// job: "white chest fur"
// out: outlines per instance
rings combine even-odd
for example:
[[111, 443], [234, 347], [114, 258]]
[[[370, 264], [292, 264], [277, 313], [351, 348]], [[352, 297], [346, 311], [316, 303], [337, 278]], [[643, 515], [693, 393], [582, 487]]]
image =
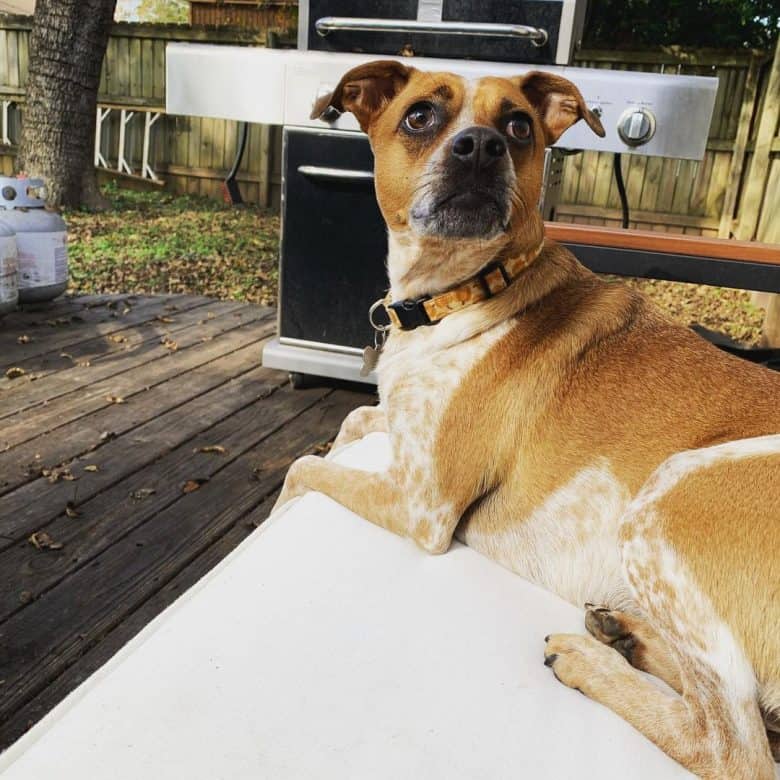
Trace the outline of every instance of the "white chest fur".
[[[425, 459], [433, 457], [432, 449], [441, 419], [455, 391], [468, 373], [511, 328], [512, 322], [503, 322], [464, 341], [458, 339], [462, 317], [454, 316], [436, 326], [419, 328], [412, 332], [395, 332], [389, 340], [379, 365], [379, 388], [382, 405], [386, 408], [395, 455], [400, 455], [407, 449], [416, 451]], [[415, 447], [406, 447], [403, 443], [411, 438], [415, 443]]]
[[436, 326], [418, 329], [409, 333], [393, 333], [379, 364], [379, 383], [381, 403], [386, 411], [393, 455], [392, 469], [397, 471], [405, 489], [410, 531], [414, 528], [414, 537], [428, 549], [446, 549], [457, 521], [457, 504], [452, 496], [443, 494], [435, 477], [437, 464], [434, 444], [444, 414], [454, 394], [466, 375], [511, 328], [511, 322], [505, 322], [464, 340], [459, 339], [460, 327], [472, 318], [467, 315], [454, 315]]
[[526, 516], [513, 518], [509, 523], [502, 523], [500, 531], [488, 531], [479, 521], [471, 523], [463, 539], [467, 544], [510, 569], [578, 606], [588, 602], [608, 604], [613, 608], [630, 609], [631, 598], [621, 573], [618, 534], [621, 519], [630, 499], [629, 491], [617, 479], [605, 459], [579, 471], [566, 483], [550, 494]]

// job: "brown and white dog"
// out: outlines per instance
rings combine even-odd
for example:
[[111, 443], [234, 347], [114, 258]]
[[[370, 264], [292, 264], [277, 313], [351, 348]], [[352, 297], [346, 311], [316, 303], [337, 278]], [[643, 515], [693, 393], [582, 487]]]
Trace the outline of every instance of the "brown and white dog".
[[[364, 64], [346, 74], [334, 92], [315, 107], [316, 114], [328, 105], [354, 113], [375, 151], [376, 195], [389, 230], [390, 297], [397, 302], [445, 293], [437, 324], [392, 332], [378, 364], [380, 406], [356, 409], [344, 422], [334, 448], [372, 431], [388, 431], [394, 458], [387, 473], [371, 474], [308, 455], [291, 466], [278, 505], [309, 490], [319, 490], [365, 518], [442, 554], [454, 537], [576, 604], [587, 603], [586, 625], [591, 635], [552, 635], [546, 639], [545, 662], [561, 682], [608, 706], [687, 768], [706, 778], [775, 778], [771, 747], [780, 745], [780, 376], [717, 351], [687, 329], [672, 323], [636, 291], [595, 277], [562, 247], [546, 240], [538, 210], [544, 149], [580, 118], [604, 134], [573, 83], [552, 74], [533, 72], [512, 79], [484, 78], [472, 83], [452, 74], [419, 72], [396, 61]], [[637, 670], [660, 676], [676, 693], [667, 693]]]

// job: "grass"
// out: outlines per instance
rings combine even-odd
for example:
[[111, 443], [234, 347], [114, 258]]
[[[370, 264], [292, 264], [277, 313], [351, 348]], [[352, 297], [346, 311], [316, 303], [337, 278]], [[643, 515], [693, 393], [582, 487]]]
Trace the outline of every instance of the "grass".
[[764, 311], [751, 302], [751, 294], [747, 291], [693, 284], [686, 284], [650, 279], [628, 279], [628, 283], [642, 291], [675, 320], [685, 325], [700, 324], [709, 329], [725, 333], [735, 340], [754, 346], [760, 344]]
[[[275, 305], [278, 279], [277, 265], [279, 216], [253, 207], [231, 207], [210, 199], [155, 192], [137, 192], [110, 186], [103, 190], [111, 203], [111, 210], [98, 214], [75, 211], [65, 214], [69, 227], [70, 291], [76, 293], [186, 293]], [[686, 325], [698, 323], [751, 345], [759, 342], [763, 312], [751, 303], [749, 292], [655, 280], [627, 280], [644, 292], [678, 321]]]
[[87, 293], [192, 293], [272, 305], [276, 302], [279, 218], [269, 212], [252, 207], [231, 207], [213, 200], [155, 192], [138, 192], [108, 187], [103, 190], [112, 205], [109, 210], [98, 214], [76, 211], [65, 214], [69, 233], [70, 292]]

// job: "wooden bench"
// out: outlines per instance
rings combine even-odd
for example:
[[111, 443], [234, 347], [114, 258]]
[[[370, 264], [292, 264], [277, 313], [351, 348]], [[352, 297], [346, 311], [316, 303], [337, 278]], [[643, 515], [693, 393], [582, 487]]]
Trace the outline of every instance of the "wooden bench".
[[[583, 264], [596, 272], [727, 287], [780, 294], [780, 245], [775, 245], [636, 230], [628, 231], [606, 227], [548, 222], [545, 226], [547, 236], [567, 246]], [[765, 338], [770, 346], [780, 346], [780, 298], [771, 295], [764, 325]]]

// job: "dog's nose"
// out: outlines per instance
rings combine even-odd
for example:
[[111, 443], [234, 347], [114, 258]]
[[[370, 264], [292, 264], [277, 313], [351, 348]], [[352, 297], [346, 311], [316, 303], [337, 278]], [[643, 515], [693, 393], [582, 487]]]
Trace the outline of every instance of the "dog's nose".
[[503, 137], [494, 129], [482, 126], [472, 126], [461, 131], [454, 137], [451, 148], [451, 153], [456, 159], [473, 167], [477, 170], [487, 168], [498, 160], [506, 153], [507, 147]]

